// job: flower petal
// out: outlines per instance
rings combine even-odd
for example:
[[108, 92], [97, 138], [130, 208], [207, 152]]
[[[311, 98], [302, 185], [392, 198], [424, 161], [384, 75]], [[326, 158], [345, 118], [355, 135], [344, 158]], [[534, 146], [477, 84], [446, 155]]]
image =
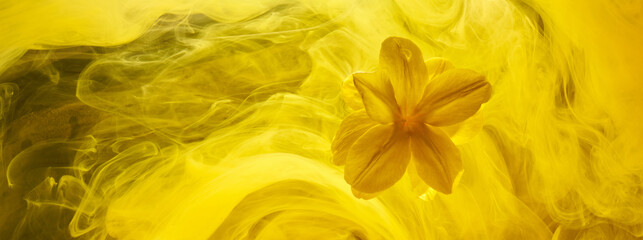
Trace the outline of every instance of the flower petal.
[[357, 190], [354, 188], [351, 189], [353, 195], [357, 198], [367, 200], [371, 199], [375, 197], [379, 194], [379, 192], [373, 193], [367, 193], [361, 192]]
[[447, 126], [442, 128], [450, 137], [452, 141], [455, 145], [460, 145], [465, 144], [472, 140], [476, 136], [480, 133], [484, 124], [484, 120], [482, 112], [479, 110], [476, 114], [462, 122], [453, 125]]
[[413, 109], [422, 96], [422, 91], [427, 84], [428, 76], [427, 69], [421, 51], [418, 46], [408, 39], [396, 37], [390, 37], [383, 41], [380, 52], [380, 67], [384, 75], [388, 77], [394, 89], [395, 97], [400, 107], [403, 114]]
[[411, 186], [411, 190], [418, 196], [422, 195], [422, 194], [426, 193], [429, 188], [429, 187], [419, 175], [418, 175], [416, 166], [415, 165], [414, 161], [411, 161], [408, 166], [407, 169], [407, 175], [408, 175]]
[[355, 110], [364, 109], [364, 105], [362, 101], [362, 98], [355, 86], [352, 74], [348, 76], [348, 78], [344, 80], [341, 89], [341, 95], [344, 101], [351, 109]]
[[447, 194], [451, 194], [453, 185], [458, 174], [462, 169], [462, 164], [459, 151], [444, 131], [438, 128], [423, 125], [420, 129], [419, 133], [413, 135], [411, 142], [411, 150], [413, 154], [413, 160], [418, 174], [429, 186], [438, 191]]
[[364, 109], [362, 109], [351, 114], [343, 120], [335, 137], [332, 143], [331, 148], [333, 155], [333, 162], [337, 165], [344, 165], [350, 149], [360, 136], [361, 136], [369, 129], [378, 124], [378, 123], [371, 120]]
[[355, 73], [353, 75], [354, 83], [361, 96], [367, 113], [372, 120], [381, 123], [391, 123], [394, 119], [394, 113], [397, 109], [397, 104], [396, 106], [392, 87], [389, 81], [383, 78], [377, 73]]
[[489, 100], [491, 93], [491, 85], [487, 82], [483, 76], [471, 70], [465, 69], [453, 69], [445, 72], [434, 79], [427, 85], [423, 98], [418, 105], [419, 109], [418, 113], [425, 119], [424, 122], [434, 126], [448, 126], [462, 121], [470, 117], [477, 112], [481, 105]]
[[396, 131], [393, 125], [378, 125], [368, 130], [365, 134], [360, 137], [350, 149], [345, 169], [345, 180], [356, 190], [363, 193], [375, 193], [387, 189], [396, 183], [403, 175], [410, 160], [411, 155], [409, 149], [409, 138], [407, 134], [400, 131]]
[[453, 64], [447, 59], [438, 57], [434, 57], [427, 60], [425, 62], [428, 74], [428, 81], [430, 82], [432, 79], [446, 71], [455, 68]]

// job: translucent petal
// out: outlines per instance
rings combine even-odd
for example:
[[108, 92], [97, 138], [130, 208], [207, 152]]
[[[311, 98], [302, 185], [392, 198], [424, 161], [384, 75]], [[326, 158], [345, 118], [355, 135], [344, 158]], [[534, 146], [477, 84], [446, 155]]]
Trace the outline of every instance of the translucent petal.
[[350, 149], [345, 169], [345, 180], [356, 190], [363, 193], [375, 193], [387, 189], [396, 183], [403, 175], [410, 160], [411, 155], [409, 149], [409, 137], [405, 132], [396, 131], [393, 125], [378, 125], [368, 130], [365, 134], [360, 137]]
[[380, 77], [380, 74], [376, 73], [355, 73], [353, 75], [354, 83], [361, 96], [367, 113], [372, 120], [384, 124], [393, 122], [394, 118], [394, 112], [398, 110], [393, 95], [393, 90], [389, 81]]
[[432, 79], [446, 71], [455, 68], [453, 64], [448, 60], [444, 58], [436, 57], [426, 60], [425, 63], [428, 74], [428, 81], [430, 82]]
[[408, 111], [413, 110], [422, 96], [422, 91], [426, 85], [428, 80], [427, 68], [424, 62], [421, 51], [418, 46], [408, 39], [396, 37], [390, 37], [383, 41], [380, 52], [380, 67], [383, 75], [388, 77], [394, 89], [395, 97], [400, 107], [403, 114]]
[[362, 98], [357, 89], [354, 83], [353, 77], [352, 73], [351, 75], [349, 75], [347, 79], [345, 79], [342, 85], [341, 91], [341, 95], [344, 101], [348, 106], [354, 110], [364, 109], [364, 105], [362, 101]]
[[411, 141], [411, 150], [413, 154], [413, 159], [418, 175], [424, 180], [427, 185], [440, 192], [447, 194], [451, 193], [453, 184], [458, 174], [462, 169], [462, 164], [459, 151], [445, 132], [438, 128], [423, 125], [416, 134], [413, 135]]
[[411, 190], [418, 196], [422, 195], [422, 194], [426, 193], [429, 188], [429, 187], [419, 175], [418, 176], [416, 165], [415, 167], [414, 161], [411, 161], [408, 166], [407, 171], [407, 175], [408, 175], [411, 186]]
[[366, 113], [366, 111], [362, 109], [351, 114], [343, 120], [332, 143], [331, 148], [333, 155], [333, 161], [335, 165], [344, 165], [348, 154], [351, 147], [357, 140], [360, 137], [369, 129], [378, 124], [370, 119]]
[[483, 116], [482, 111], [483, 106], [479, 111], [471, 117], [462, 122], [453, 125], [447, 126], [442, 128], [450, 137], [452, 141], [455, 145], [460, 145], [465, 144], [472, 140], [476, 136], [480, 133], [484, 124], [484, 120]]
[[361, 192], [357, 190], [354, 188], [351, 189], [353, 195], [357, 198], [368, 200], [373, 198], [377, 196], [379, 193], [380, 192], [374, 193], [367, 193]]
[[418, 114], [423, 118], [425, 123], [435, 126], [446, 126], [461, 122], [476, 113], [482, 104], [488, 101], [491, 95], [491, 85], [487, 82], [483, 76], [471, 70], [463, 69], [453, 69], [447, 71], [433, 79], [427, 86], [425, 90], [424, 96], [418, 106]]

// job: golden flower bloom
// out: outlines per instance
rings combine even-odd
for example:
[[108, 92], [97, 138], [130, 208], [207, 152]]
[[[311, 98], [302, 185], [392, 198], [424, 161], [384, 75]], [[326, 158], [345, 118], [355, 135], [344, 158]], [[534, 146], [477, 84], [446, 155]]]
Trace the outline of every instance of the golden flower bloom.
[[410, 40], [397, 37], [389, 37], [381, 44], [379, 71], [371, 73], [356, 73], [343, 85], [343, 96], [348, 105], [357, 110], [344, 119], [332, 144], [333, 160], [335, 164], [341, 165], [345, 164], [345, 180], [351, 185], [356, 196], [371, 196], [392, 186], [402, 177], [412, 159], [416, 173], [427, 185], [440, 192], [447, 194], [451, 193], [455, 178], [462, 169], [462, 164], [459, 151], [444, 128], [464, 121], [472, 116], [479, 110], [481, 105], [489, 100], [491, 93], [491, 86], [483, 76], [471, 70], [454, 68], [446, 59], [436, 58], [424, 61], [420, 49]]

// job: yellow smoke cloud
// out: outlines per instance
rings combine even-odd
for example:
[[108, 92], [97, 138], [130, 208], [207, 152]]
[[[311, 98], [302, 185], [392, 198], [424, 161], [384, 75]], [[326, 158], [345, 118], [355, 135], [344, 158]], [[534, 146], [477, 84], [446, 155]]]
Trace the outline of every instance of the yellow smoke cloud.
[[[643, 236], [643, 96], [643, 3], [636, 1], [479, 0], [316, 1], [312, 0], [269, 1], [265, 0], [61, 1], [10, 0], [0, 3], [0, 122], [3, 176], [0, 180], [0, 239], [514, 239], [629, 239]], [[483, 109], [484, 129], [474, 140], [459, 146], [465, 172], [452, 194], [418, 198], [408, 176], [373, 200], [357, 200], [343, 177], [343, 167], [332, 165], [330, 144], [342, 119], [350, 112], [340, 95], [341, 82], [353, 72], [374, 70], [381, 42], [391, 35], [412, 39], [427, 57], [445, 57], [460, 67], [482, 72], [493, 86], [493, 96]]]

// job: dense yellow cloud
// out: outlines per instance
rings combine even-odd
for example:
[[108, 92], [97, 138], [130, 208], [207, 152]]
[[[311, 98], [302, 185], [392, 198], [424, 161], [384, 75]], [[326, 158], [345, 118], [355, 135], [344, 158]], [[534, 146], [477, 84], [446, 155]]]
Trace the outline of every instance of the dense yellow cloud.
[[[65, 1], [8, 0], [0, 3], [0, 130], [2, 134], [0, 193], [0, 239], [11, 239], [273, 239], [628, 239], [643, 236], [643, 107], [643, 29], [643, 4], [637, 1], [479, 0], [318, 1], [312, 0], [272, 1], [263, 0]], [[406, 37], [419, 46], [425, 58], [438, 57], [449, 59], [459, 68], [471, 69], [485, 76], [493, 87], [493, 95], [476, 117], [483, 122], [481, 133], [459, 146], [464, 172], [450, 195], [434, 192], [419, 196], [409, 175], [371, 200], [356, 199], [344, 179], [344, 168], [332, 163], [331, 143], [341, 122], [352, 110], [342, 98], [341, 85], [351, 73], [376, 71], [381, 42], [391, 36]]]

